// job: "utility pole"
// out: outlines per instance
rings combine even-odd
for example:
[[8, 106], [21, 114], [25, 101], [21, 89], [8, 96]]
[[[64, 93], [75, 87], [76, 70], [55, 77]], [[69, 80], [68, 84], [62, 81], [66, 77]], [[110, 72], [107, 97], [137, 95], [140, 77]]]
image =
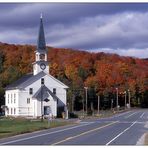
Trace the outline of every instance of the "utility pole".
[[87, 93], [88, 87], [84, 87], [86, 92], [86, 106], [85, 104], [86, 108], [86, 116], [87, 114]]
[[84, 115], [84, 111], [85, 113], [84, 108], [84, 96], [83, 99], [83, 117]]
[[43, 84], [41, 84], [41, 120], [43, 123], [43, 94], [42, 90]]
[[91, 102], [91, 107], [92, 115], [94, 115], [94, 111], [93, 102]]
[[129, 102], [129, 110], [131, 106], [130, 97], [131, 97], [130, 94], [130, 90], [128, 89]]
[[74, 93], [72, 96], [72, 103], [71, 101], [72, 109], [72, 113], [74, 110]]
[[116, 88], [116, 102], [117, 112], [119, 110], [118, 105], [118, 88]]
[[126, 98], [127, 92], [126, 91], [124, 92], [125, 96], [125, 110], [126, 108]]
[[113, 108], [113, 99], [111, 99], [111, 112]]
[[100, 96], [98, 94], [98, 116], [100, 112]]

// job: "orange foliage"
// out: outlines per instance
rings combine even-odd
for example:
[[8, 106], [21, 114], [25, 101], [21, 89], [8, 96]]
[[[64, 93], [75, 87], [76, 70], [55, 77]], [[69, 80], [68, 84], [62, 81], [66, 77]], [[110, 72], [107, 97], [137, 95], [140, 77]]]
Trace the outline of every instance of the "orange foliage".
[[[84, 86], [94, 87], [99, 90], [105, 90], [114, 87], [118, 86], [124, 90], [127, 87], [132, 90], [138, 85], [141, 90], [147, 90], [148, 72], [148, 60], [144, 60], [136, 58], [127, 57], [123, 57], [115, 54], [95, 53], [90, 53], [88, 52], [69, 49], [64, 49], [48, 47], [48, 59], [50, 67], [50, 73], [54, 76], [62, 80], [69, 85], [75, 84], [75, 86], [80, 86], [80, 87]], [[15, 71], [21, 73], [21, 75], [32, 72], [32, 64], [34, 61], [34, 56], [35, 46], [23, 45], [25, 46], [19, 45], [14, 45], [4, 44], [0, 43], [0, 51], [4, 52], [5, 59], [4, 57], [3, 70], [0, 74], [1, 77], [2, 75], [4, 79], [8, 79], [7, 75], [9, 75], [8, 70], [9, 67], [12, 66], [17, 70]]]

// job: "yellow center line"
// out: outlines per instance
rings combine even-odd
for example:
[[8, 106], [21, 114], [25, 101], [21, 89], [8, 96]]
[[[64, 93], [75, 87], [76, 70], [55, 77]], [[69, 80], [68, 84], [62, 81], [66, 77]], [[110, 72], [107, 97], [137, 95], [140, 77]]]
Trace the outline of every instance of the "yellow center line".
[[84, 135], [98, 130], [102, 129], [106, 127], [114, 124], [120, 121], [116, 121], [111, 123], [110, 123], [106, 125], [100, 127], [87, 131], [75, 136], [69, 137], [65, 139], [58, 142], [52, 144], [52, 145], [56, 145], [64, 142], [70, 140]]

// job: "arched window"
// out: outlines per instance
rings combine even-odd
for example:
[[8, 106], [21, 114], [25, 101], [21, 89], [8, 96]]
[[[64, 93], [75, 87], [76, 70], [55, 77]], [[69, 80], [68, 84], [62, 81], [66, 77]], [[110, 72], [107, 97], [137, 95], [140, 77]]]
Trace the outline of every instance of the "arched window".
[[45, 54], [40, 54], [40, 60], [45, 60]]

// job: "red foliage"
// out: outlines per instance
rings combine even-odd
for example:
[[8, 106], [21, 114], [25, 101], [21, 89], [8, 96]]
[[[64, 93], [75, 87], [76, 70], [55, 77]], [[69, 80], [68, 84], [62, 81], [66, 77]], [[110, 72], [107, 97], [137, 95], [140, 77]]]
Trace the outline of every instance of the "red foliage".
[[[133, 90], [137, 84], [141, 91], [148, 89], [147, 83], [148, 79], [148, 60], [144, 60], [136, 58], [127, 57], [123, 57], [115, 54], [95, 53], [90, 53], [88, 52], [69, 49], [64, 49], [48, 47], [48, 59], [50, 67], [50, 73], [54, 76], [59, 78], [71, 85], [71, 84], [83, 87], [81, 86], [95, 87], [99, 91], [103, 91], [107, 89], [114, 88], [118, 86], [121, 90], [125, 90], [127, 86], [130, 90]], [[8, 72], [8, 67], [13, 66], [21, 72], [21, 74], [24, 74], [32, 72], [32, 62], [34, 62], [34, 54], [35, 46], [25, 45], [24, 46], [20, 45], [14, 45], [4, 44], [0, 43], [0, 51], [3, 52], [5, 57], [3, 65], [4, 68], [0, 75], [4, 75]], [[6, 79], [9, 77], [3, 77]]]

